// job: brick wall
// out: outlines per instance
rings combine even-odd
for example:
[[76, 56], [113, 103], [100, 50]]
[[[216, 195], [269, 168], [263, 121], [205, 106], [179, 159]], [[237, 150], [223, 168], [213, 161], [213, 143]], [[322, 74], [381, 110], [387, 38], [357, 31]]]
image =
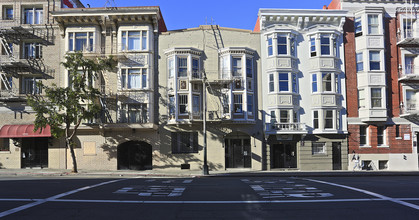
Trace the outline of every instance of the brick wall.
[[346, 81], [347, 109], [348, 117], [358, 117], [358, 94], [357, 84], [356, 61], [355, 45], [354, 24], [354, 18], [347, 18], [344, 27], [345, 61]]
[[387, 78], [386, 76], [387, 84], [387, 101], [388, 117], [399, 117], [400, 113], [399, 104], [400, 103], [399, 98], [398, 68], [398, 57], [397, 36], [397, 22], [396, 18], [385, 18], [384, 21], [385, 31], [386, 63]]
[[[385, 132], [385, 137], [388, 147], [378, 147], [377, 140], [377, 125], [369, 125], [367, 134], [368, 136], [367, 140], [368, 140], [367, 147], [359, 147], [360, 133], [360, 125], [353, 125], [349, 124], [348, 127], [348, 131], [350, 134], [348, 140], [348, 149], [350, 154], [354, 151], [361, 154], [394, 153], [412, 153], [412, 141], [411, 130], [410, 125], [404, 125], [406, 124], [399, 125], [399, 137], [396, 137], [396, 125], [387, 126]], [[410, 134], [410, 140], [403, 140], [405, 134]]]

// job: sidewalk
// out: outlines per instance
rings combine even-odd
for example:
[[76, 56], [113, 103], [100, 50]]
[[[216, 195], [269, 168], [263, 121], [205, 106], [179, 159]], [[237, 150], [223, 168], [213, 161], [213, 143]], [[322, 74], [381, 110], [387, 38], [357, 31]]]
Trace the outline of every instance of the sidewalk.
[[178, 170], [147, 170], [143, 171], [129, 170], [105, 171], [95, 171], [79, 170], [79, 173], [73, 173], [69, 170], [51, 169], [0, 169], [0, 177], [25, 176], [36, 176], [43, 177], [51, 176], [80, 177], [159, 177], [170, 177], [168, 178], [183, 177], [185, 178], [190, 177], [334, 177], [357, 176], [419, 176], [419, 171], [293, 171], [274, 170], [268, 171], [233, 170], [214, 171], [210, 171], [210, 175], [207, 176], [203, 175], [202, 171]]

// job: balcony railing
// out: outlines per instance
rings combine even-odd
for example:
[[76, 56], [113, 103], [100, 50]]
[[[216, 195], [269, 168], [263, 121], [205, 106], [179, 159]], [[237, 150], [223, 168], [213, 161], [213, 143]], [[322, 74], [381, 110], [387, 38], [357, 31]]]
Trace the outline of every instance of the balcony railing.
[[417, 35], [416, 37], [413, 30], [404, 30], [404, 33], [398, 33], [397, 36], [397, 45], [400, 46], [415, 46], [419, 45], [419, 41]]
[[306, 127], [305, 123], [271, 123], [271, 129], [269, 130], [273, 130], [285, 132], [302, 132], [306, 131]]

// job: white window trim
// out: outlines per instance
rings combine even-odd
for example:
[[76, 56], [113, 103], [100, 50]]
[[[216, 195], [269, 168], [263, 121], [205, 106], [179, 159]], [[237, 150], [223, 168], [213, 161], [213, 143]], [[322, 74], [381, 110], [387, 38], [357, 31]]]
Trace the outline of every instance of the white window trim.
[[366, 128], [365, 137], [366, 135], [366, 144], [362, 144], [362, 146], [360, 142], [359, 144], [359, 147], [364, 148], [371, 148], [370, 141], [370, 136], [369, 138], [370, 133], [370, 129], [368, 125], [359, 125], [361, 126], [365, 126]]
[[[93, 27], [70, 27], [66, 29], [65, 38], [65, 50], [68, 52], [75, 52], [74, 48], [75, 46], [75, 33], [86, 33], [93, 32], [93, 40], [92, 51], [83, 50], [80, 52], [89, 53], [96, 52], [98, 47], [99, 48], [101, 47], [97, 45], [100, 45], [100, 35], [97, 28]], [[69, 44], [69, 34], [72, 33], [73, 33], [73, 38], [74, 40], [73, 45], [73, 49], [74, 50], [70, 51]], [[87, 45], [89, 45], [89, 39], [87, 39]]]
[[[127, 53], [135, 52], [133, 53], [137, 52], [150, 51], [151, 49], [150, 41], [151, 43], [151, 28], [148, 26], [120, 26], [118, 32], [117, 43], [118, 41], [118, 51], [121, 52], [129, 52]], [[123, 46], [122, 37], [122, 32], [124, 31], [141, 31], [141, 38], [140, 49], [138, 50], [127, 50], [129, 49], [122, 50], [122, 44]], [[146, 48], [144, 51], [142, 48], [142, 42], [143, 44], [142, 37], [142, 31], [147, 31], [147, 39]]]
[[[383, 125], [384, 126], [377, 126], [377, 147], [386, 148], [388, 148], [389, 147], [387, 139], [388, 135], [387, 133], [388, 131], [387, 126]], [[384, 127], [383, 132], [383, 144], [379, 145], [378, 142], [378, 127]]]
[[[119, 80], [120, 88], [120, 90], [128, 91], [133, 90], [148, 90], [150, 86], [149, 87], [150, 83], [149, 82], [150, 78], [149, 69], [145, 67], [120, 67], [118, 73], [119, 76], [121, 80]], [[139, 72], [140, 78], [140, 84], [141, 84], [140, 88], [128, 88], [128, 70], [130, 70], [131, 69], [136, 69], [140, 70], [140, 74]], [[124, 84], [125, 84], [125, 88], [121, 83], [123, 70], [127, 71], [126, 72], [126, 78]], [[146, 71], [146, 87], [143, 87], [143, 69], [147, 70]]]

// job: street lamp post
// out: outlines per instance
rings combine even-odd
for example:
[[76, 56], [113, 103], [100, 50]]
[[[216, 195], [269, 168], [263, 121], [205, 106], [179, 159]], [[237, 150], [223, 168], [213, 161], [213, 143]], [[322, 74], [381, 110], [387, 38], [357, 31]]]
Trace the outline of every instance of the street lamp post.
[[203, 133], [204, 137], [203, 154], [203, 164], [203, 175], [209, 175], [209, 173], [207, 161], [207, 141], [206, 122], [206, 114], [207, 110], [206, 101], [206, 75], [204, 71], [203, 82]]

